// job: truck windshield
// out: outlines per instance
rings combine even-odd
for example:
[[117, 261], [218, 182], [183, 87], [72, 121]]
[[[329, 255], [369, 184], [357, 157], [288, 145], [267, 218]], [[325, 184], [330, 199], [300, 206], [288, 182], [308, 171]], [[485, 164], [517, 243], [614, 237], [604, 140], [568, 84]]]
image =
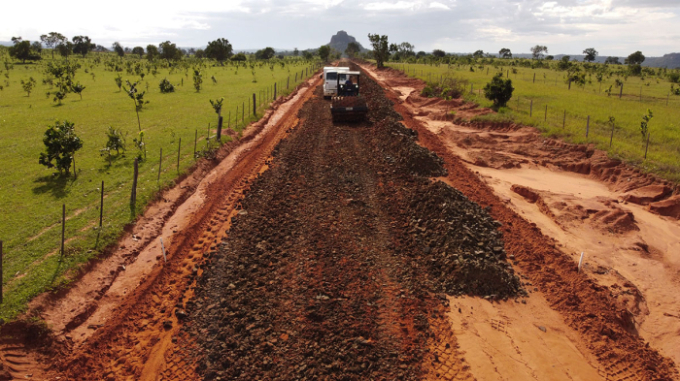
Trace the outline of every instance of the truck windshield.
[[340, 83], [344, 83], [346, 81], [347, 77], [347, 75], [345, 74], [339, 74], [339, 79]]
[[337, 79], [337, 72], [328, 72], [326, 76], [326, 80], [331, 81], [336, 81]]

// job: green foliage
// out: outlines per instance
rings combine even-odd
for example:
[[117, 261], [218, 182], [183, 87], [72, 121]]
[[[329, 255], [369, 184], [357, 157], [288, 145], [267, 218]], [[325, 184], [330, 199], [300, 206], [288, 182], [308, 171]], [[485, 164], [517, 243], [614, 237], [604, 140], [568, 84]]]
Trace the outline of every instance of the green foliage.
[[231, 57], [232, 62], [233, 61], [246, 61], [247, 59], [246, 55], [243, 53], [238, 53]]
[[215, 100], [216, 101], [210, 100], [210, 102], [214, 110], [218, 115], [219, 117], [221, 114], [221, 110], [223, 105], [224, 99], [224, 97], [222, 97]]
[[82, 93], [86, 87], [78, 82], [71, 86], [71, 91], [79, 95], [81, 100], [82, 100]]
[[389, 57], [389, 49], [388, 36], [386, 35], [370, 34], [369, 32], [368, 37], [370, 42], [373, 48], [373, 56], [376, 61], [377, 68], [380, 69], [384, 67], [384, 63]]
[[166, 79], [168, 78], [164, 78], [159, 84], [160, 92], [164, 94], [169, 93], [171, 93], [175, 91], [174, 86]]
[[512, 53], [510, 49], [506, 48], [502, 48], [499, 52], [499, 57], [503, 59], [511, 59], [512, 57]]
[[484, 88], [485, 97], [494, 103], [493, 105], [495, 109], [506, 106], [508, 101], [512, 98], [513, 89], [512, 82], [509, 78], [504, 80], [501, 72], [493, 77], [493, 78]]
[[322, 61], [326, 62], [330, 59], [329, 58], [331, 51], [330, 47], [327, 45], [323, 45], [318, 49], [318, 53]]
[[119, 73], [114, 79], [115, 82], [120, 91], [122, 86], [123, 80], [122, 81], [122, 77]]
[[27, 96], [31, 97], [30, 96], [30, 94], [37, 83], [33, 77], [30, 77], [27, 81], [21, 80], [22, 87], [25, 92], [27, 92]]
[[13, 37], [12, 40], [15, 44], [9, 48], [9, 52], [10, 56], [20, 60], [25, 63], [26, 59], [27, 60], [33, 61], [42, 59], [38, 51], [37, 52], [28, 40], [22, 40], [21, 37]]
[[672, 72], [668, 74], [668, 80], [673, 83], [680, 83], [680, 72], [679, 72], [675, 71], [677, 72]]
[[48, 92], [47, 96], [53, 95], [53, 101], [60, 103], [66, 98], [68, 93], [72, 91], [73, 81], [77, 71], [80, 67], [80, 63], [66, 61], [62, 62], [52, 61], [47, 64], [45, 70], [45, 74], [54, 78], [56, 82], [56, 90], [53, 92]]
[[547, 46], [537, 45], [533, 46], [535, 47], [530, 48], [532, 55], [533, 59], [538, 59], [542, 58], [543, 53], [548, 53], [548, 49]]
[[443, 50], [439, 49], [435, 49], [434, 51], [433, 49], [432, 55], [435, 57], [441, 58], [446, 56], [446, 54]]
[[[137, 81], [132, 83], [128, 80], [126, 80], [127, 88], [123, 85], [123, 89], [126, 93], [135, 103], [136, 111], [138, 112], [142, 110], [144, 104], [148, 104], [150, 102], [144, 100], [145, 91], [139, 92], [137, 88], [138, 83]], [[141, 126], [140, 129], [141, 131]]]
[[625, 60], [625, 64], [634, 65], [638, 65], [642, 64], [645, 60], [645, 56], [643, 55], [641, 51], [636, 51], [628, 56]]
[[648, 125], [652, 118], [653, 118], [653, 114], [651, 110], [647, 108], [647, 112], [646, 114], [642, 116], [642, 120], [640, 124], [640, 132], [642, 136], [642, 139], [644, 140], [646, 139], [649, 132], [649, 130]]
[[132, 54], [137, 55], [138, 55], [140, 59], [143, 58], [145, 51], [144, 53], [144, 48], [140, 46], [137, 46], [132, 49]]
[[[171, 41], [167, 41], [160, 44], [158, 48], [160, 58], [170, 60], [178, 60], [182, 58], [183, 54], [181, 50], [177, 48], [176, 44], [169, 42]], [[147, 49], [148, 52], [148, 46]]]
[[160, 56], [158, 49], [159, 48], [154, 45], [150, 44], [146, 46], [146, 56], [147, 60], [151, 61], [155, 59]]
[[198, 69], [196, 68], [192, 71], [194, 72], [193, 77], [194, 88], [196, 89], [196, 92], [200, 92], [201, 88], [202, 88], [203, 78], [202, 72]]
[[347, 47], [345, 51], [345, 54], [351, 58], [354, 58], [356, 54], [360, 52], [360, 46], [357, 42], [351, 41], [353, 42], [348, 43]]
[[268, 60], [274, 57], [275, 55], [275, 51], [274, 49], [270, 47], [266, 47], [265, 49], [258, 50], [255, 54], [255, 58], [259, 60]]
[[587, 62], [591, 62], [595, 61], [598, 54], [598, 52], [593, 48], [588, 48], [583, 51], [583, 54], [585, 54], [584, 61]]
[[76, 36], [72, 38], [73, 44], [73, 53], [80, 54], [84, 57], [92, 50], [95, 48], [95, 44], [91, 43], [91, 39], [87, 36]]
[[120, 57], [124, 57], [125, 53], [124, 49], [119, 42], [114, 42], [112, 45], [112, 50]]
[[49, 127], [45, 132], [43, 139], [46, 151], [41, 153], [39, 157], [39, 164], [52, 168], [56, 167], [60, 173], [64, 173], [69, 174], [70, 167], [73, 162], [73, 155], [83, 146], [83, 142], [75, 133], [74, 124], [66, 120], [63, 122], [56, 121], [55, 125]]
[[207, 47], [205, 50], [205, 56], [216, 60], [220, 62], [229, 59], [232, 55], [232, 46], [227, 39], [220, 38], [216, 40], [209, 42]]
[[126, 143], [125, 134], [123, 134], [121, 130], [115, 129], [111, 126], [109, 126], [106, 133], [107, 139], [106, 143], [105, 148], [100, 150], [100, 156], [106, 156], [110, 165], [112, 158], [112, 153], [115, 149], [116, 153], [116, 156], [119, 156], [121, 151], [125, 152], [126, 148]]

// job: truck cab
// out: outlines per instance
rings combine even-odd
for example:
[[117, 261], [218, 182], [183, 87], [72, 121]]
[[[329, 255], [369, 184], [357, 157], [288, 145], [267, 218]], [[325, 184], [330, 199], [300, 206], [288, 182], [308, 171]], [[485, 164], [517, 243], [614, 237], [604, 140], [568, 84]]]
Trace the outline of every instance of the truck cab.
[[323, 86], [324, 97], [327, 98], [332, 97], [337, 95], [337, 87], [338, 83], [344, 84], [347, 78], [347, 72], [349, 72], [349, 67], [324, 67], [323, 72], [324, 85]]

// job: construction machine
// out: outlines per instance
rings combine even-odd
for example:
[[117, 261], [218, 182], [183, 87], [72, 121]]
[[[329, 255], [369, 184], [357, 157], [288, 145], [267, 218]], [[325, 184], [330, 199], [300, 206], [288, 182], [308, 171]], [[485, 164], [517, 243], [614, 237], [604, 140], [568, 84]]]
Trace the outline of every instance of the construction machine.
[[332, 117], [334, 122], [356, 122], [364, 120], [368, 111], [367, 104], [363, 96], [360, 95], [360, 79], [361, 73], [357, 71], [342, 70], [336, 74], [336, 87], [337, 95], [332, 97], [331, 111]]

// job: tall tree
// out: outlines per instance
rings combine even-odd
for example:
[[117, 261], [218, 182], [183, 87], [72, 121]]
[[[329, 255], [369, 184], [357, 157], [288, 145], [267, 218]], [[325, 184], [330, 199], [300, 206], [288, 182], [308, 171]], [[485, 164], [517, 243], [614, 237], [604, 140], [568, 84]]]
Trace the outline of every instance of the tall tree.
[[275, 51], [274, 49], [270, 47], [266, 47], [266, 48], [259, 50], [255, 53], [255, 58], [259, 60], [267, 60], [273, 58], [275, 55]]
[[634, 65], [638, 65], [642, 64], [645, 60], [645, 56], [643, 55], [641, 51], [636, 51], [628, 56], [625, 60], [625, 64]]
[[125, 52], [123, 48], [119, 42], [114, 42], [112, 45], [112, 49], [119, 57], [123, 57], [125, 54]]
[[132, 49], [132, 54], [138, 55], [140, 59], [143, 57], [144, 53], [144, 48], [140, 46], [137, 46]]
[[345, 54], [351, 58], [354, 58], [356, 54], [360, 51], [360, 45], [356, 42], [350, 42], [347, 47], [345, 51]]
[[595, 61], [596, 57], [598, 56], [598, 52], [593, 48], [588, 48], [583, 51], [583, 54], [585, 54], [584, 61], [588, 62], [592, 62]]
[[318, 49], [318, 53], [322, 61], [328, 61], [331, 51], [330, 47], [327, 45], [323, 45]]
[[40, 38], [42, 42], [47, 48], [52, 49], [52, 58], [54, 58], [54, 48], [60, 44], [64, 43], [67, 40], [65, 36], [59, 33], [55, 32], [51, 32], [46, 35], [41, 35]]
[[384, 62], [388, 59], [389, 55], [389, 49], [388, 36], [386, 35], [370, 34], [369, 32], [368, 37], [370, 42], [373, 48], [373, 54], [376, 64], [379, 69], [384, 67]]
[[483, 50], [478, 50], [474, 52], [473, 55], [474, 58], [483, 58], [484, 54]]
[[432, 55], [439, 58], [442, 58], [446, 56], [446, 53], [442, 50], [438, 49], [434, 49], [436, 50], [433, 50]]
[[9, 48], [9, 52], [10, 56], [22, 60], [23, 63], [25, 63], [27, 59], [32, 61], [41, 59], [39, 52], [36, 52], [32, 46], [30, 40], [24, 40], [20, 37], [12, 37], [13, 46]]
[[152, 60], [159, 56], [160, 54], [157, 47], [155, 45], [151, 44], [148, 44], [146, 48], [146, 57], [148, 60]]
[[80, 54], [84, 57], [92, 50], [93, 50], [96, 45], [92, 43], [90, 38], [87, 36], [76, 36], [72, 38], [73, 46], [73, 53]]
[[159, 45], [160, 58], [171, 60], [177, 60], [181, 59], [183, 54], [181, 50], [177, 48], [176, 44], [169, 42], [171, 41], [167, 41], [160, 44]]
[[542, 58], [543, 54], [544, 53], [548, 54], [548, 50], [547, 46], [537, 45], [529, 49], [531, 50], [533, 59], [538, 59]]
[[297, 57], [298, 55], [299, 57], [299, 52], [298, 48], [294, 48], [293, 55]]
[[64, 42], [57, 45], [56, 48], [60, 55], [64, 57], [68, 57], [73, 51], [73, 44], [69, 41], [64, 41]]
[[510, 49], [506, 48], [502, 48], [499, 52], [499, 57], [505, 59], [511, 59], [512, 57], [512, 53]]
[[216, 40], [209, 42], [205, 50], [205, 56], [216, 60], [221, 62], [227, 60], [232, 56], [233, 52], [232, 46], [227, 39], [220, 38]]

